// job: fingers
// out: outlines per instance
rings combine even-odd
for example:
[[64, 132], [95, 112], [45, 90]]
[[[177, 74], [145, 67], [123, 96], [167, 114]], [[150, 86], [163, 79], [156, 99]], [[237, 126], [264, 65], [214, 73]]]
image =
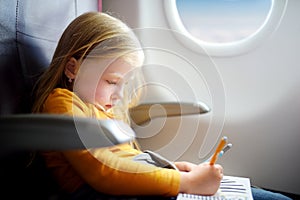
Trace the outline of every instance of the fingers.
[[198, 165], [188, 162], [176, 162], [174, 163], [180, 172], [189, 172], [189, 175], [191, 175], [195, 178], [197, 177], [201, 179], [202, 179], [206, 176], [209, 176], [206, 178], [210, 179], [213, 179], [214, 176], [215, 180], [221, 181], [223, 177], [223, 168], [221, 165], [217, 164], [211, 165], [208, 163], [202, 163]]
[[222, 166], [217, 164], [211, 165], [208, 163], [202, 163], [198, 165], [195, 165], [191, 163], [183, 162], [179, 162], [175, 164], [182, 170], [180, 174], [181, 174], [180, 192], [181, 190], [185, 193], [189, 193], [207, 195], [211, 195], [215, 193], [218, 189], [220, 185], [220, 183], [223, 177], [223, 168]]
[[192, 171], [192, 170], [196, 165], [192, 163], [186, 162], [176, 162], [174, 163], [175, 165], [179, 170], [179, 171], [188, 172]]
[[219, 175], [220, 182], [222, 180], [223, 176], [223, 167], [221, 165], [215, 164], [214, 167]]
[[216, 169], [218, 170], [216, 171], [219, 171], [222, 175], [223, 173], [223, 167], [219, 164], [210, 165], [207, 161], [206, 163], [201, 163], [202, 165], [212, 167]]
[[219, 170], [220, 173], [223, 174], [223, 167], [221, 165], [217, 164], [215, 164], [214, 167], [218, 170]]
[[201, 166], [202, 164], [204, 168], [206, 168], [211, 175], [212, 176], [216, 178], [220, 181], [222, 180], [223, 176], [223, 167], [221, 165], [217, 164], [211, 165], [207, 162], [208, 163], [202, 163]]

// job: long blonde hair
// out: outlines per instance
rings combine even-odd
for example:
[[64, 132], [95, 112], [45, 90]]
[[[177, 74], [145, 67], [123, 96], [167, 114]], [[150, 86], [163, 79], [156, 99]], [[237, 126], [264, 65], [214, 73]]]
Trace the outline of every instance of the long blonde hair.
[[[87, 56], [96, 56], [104, 59], [118, 57], [130, 54], [140, 48], [139, 44], [135, 36], [125, 24], [119, 20], [105, 13], [93, 12], [89, 12], [81, 15], [72, 21], [62, 34], [55, 51], [50, 65], [44, 73], [43, 73], [38, 81], [34, 90], [35, 96], [35, 102], [32, 109], [34, 113], [42, 112], [44, 103], [50, 93], [57, 87], [68, 89], [73, 92], [73, 83], [69, 82], [67, 77], [64, 72], [64, 69], [68, 60], [72, 57], [82, 62]], [[142, 81], [141, 72], [135, 79], [140, 82]], [[129, 106], [134, 106], [139, 102], [135, 99]], [[137, 91], [135, 95], [130, 94], [135, 98], [139, 98], [140, 95]], [[129, 107], [127, 107], [127, 112]]]

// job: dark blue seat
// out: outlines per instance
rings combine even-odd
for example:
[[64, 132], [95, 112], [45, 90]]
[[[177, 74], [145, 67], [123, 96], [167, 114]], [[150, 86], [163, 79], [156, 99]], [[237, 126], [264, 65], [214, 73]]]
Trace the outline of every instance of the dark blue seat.
[[[50, 62], [59, 38], [66, 26], [77, 16], [86, 11], [96, 11], [98, 8], [98, 0], [86, 0], [82, 1], [72, 0], [54, 0], [48, 1], [32, 0], [28, 1], [20, 0], [0, 0], [0, 87], [0, 115], [3, 117], [20, 114], [30, 115], [32, 100], [31, 96], [33, 86], [40, 73], [47, 67]], [[27, 151], [8, 151], [2, 147], [14, 146], [14, 144], [3, 143], [11, 136], [2, 129], [0, 135], [1, 145], [0, 149], [1, 153], [0, 175], [2, 184], [1, 189], [1, 197], [6, 195], [11, 199], [58, 199], [61, 194], [57, 189], [50, 177], [44, 169], [43, 162], [38, 156], [34, 156], [34, 151], [29, 150]], [[28, 143], [30, 143], [31, 138], [28, 138]], [[18, 142], [18, 137], [14, 139]], [[2, 119], [1, 123], [5, 123]]]

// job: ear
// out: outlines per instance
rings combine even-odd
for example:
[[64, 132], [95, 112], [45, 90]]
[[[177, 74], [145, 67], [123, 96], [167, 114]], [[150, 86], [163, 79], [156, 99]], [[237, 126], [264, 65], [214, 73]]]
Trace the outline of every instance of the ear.
[[77, 72], [79, 68], [79, 62], [73, 57], [72, 56], [66, 64], [64, 71], [65, 75], [70, 79], [75, 79], [76, 77]]

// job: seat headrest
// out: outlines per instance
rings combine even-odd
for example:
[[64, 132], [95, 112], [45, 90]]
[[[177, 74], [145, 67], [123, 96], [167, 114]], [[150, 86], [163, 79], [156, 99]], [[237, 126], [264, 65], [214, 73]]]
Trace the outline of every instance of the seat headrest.
[[0, 76], [0, 115], [6, 114], [23, 113], [31, 112], [31, 96], [33, 85], [40, 74], [49, 64], [59, 39], [63, 31], [70, 22], [77, 16], [88, 11], [97, 11], [98, 7], [98, 0], [86, 0], [82, 3], [72, 0], [32, 1], [10, 0], [1, 1], [0, 14]]

